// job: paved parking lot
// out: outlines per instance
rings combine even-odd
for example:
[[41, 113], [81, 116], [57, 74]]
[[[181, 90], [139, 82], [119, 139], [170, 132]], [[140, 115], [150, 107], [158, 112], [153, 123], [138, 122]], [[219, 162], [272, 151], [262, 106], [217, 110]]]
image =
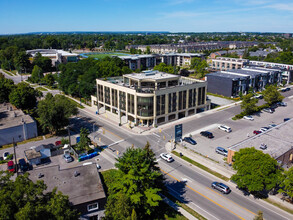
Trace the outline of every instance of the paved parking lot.
[[[215, 153], [215, 147], [222, 147], [226, 149], [231, 146], [240, 142], [247, 138], [249, 136], [254, 136], [253, 131], [261, 128], [270, 124], [278, 124], [282, 123], [284, 118], [293, 118], [293, 99], [286, 98], [284, 101], [289, 105], [286, 107], [278, 107], [274, 114], [263, 112], [253, 115], [255, 121], [251, 121], [243, 119], [235, 121], [230, 119], [223, 121], [219, 118], [219, 124], [214, 124], [191, 133], [192, 137], [197, 143], [196, 145], [192, 145], [185, 142], [183, 142], [183, 145], [205, 156], [209, 157], [222, 163], [224, 162], [224, 156]], [[209, 131], [213, 133], [214, 137], [213, 139], [209, 139], [200, 135], [199, 133], [204, 130]], [[218, 129], [218, 125], [224, 124], [232, 128], [232, 133], [227, 133], [224, 131]], [[185, 136], [189, 136], [191, 134], [185, 134]]]

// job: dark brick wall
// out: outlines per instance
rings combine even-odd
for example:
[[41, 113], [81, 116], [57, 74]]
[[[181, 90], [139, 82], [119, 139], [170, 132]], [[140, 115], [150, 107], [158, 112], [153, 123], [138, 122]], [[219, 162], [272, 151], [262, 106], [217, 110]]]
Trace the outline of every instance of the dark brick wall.
[[208, 92], [225, 96], [230, 97], [232, 96], [232, 80], [229, 78], [217, 77], [219, 76], [213, 75], [206, 75], [208, 84], [207, 86]]

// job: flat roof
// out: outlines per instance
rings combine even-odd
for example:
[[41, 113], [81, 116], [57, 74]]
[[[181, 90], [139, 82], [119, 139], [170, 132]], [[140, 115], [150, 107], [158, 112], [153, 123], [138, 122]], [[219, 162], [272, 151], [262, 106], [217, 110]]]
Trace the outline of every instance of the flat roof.
[[238, 151], [243, 148], [247, 148], [254, 147], [259, 150], [261, 144], [265, 144], [267, 145], [267, 149], [262, 152], [267, 153], [270, 155], [275, 159], [287, 152], [289, 150], [293, 148], [292, 132], [293, 130], [293, 120], [289, 120], [289, 121], [281, 123], [275, 127], [268, 130], [260, 134], [251, 137], [246, 139], [245, 140], [234, 145], [229, 147], [229, 149], [236, 151]]
[[[31, 170], [29, 177], [32, 181], [43, 180], [47, 187], [46, 192], [52, 191], [54, 187], [58, 187], [56, 189], [69, 197], [69, 201], [74, 205], [76, 205], [96, 200], [101, 199], [106, 197], [102, 183], [97, 169], [95, 164], [89, 164], [91, 165], [81, 166], [65, 169], [60, 169], [59, 165], [51, 166], [44, 167]], [[38, 178], [40, 172], [43, 176], [42, 178]], [[76, 171], [79, 175], [75, 176]]]
[[128, 78], [140, 80], [147, 79], [151, 80], [168, 79], [179, 79], [180, 77], [180, 76], [172, 74], [162, 72], [151, 70], [149, 71], [145, 71], [141, 73], [135, 73], [123, 75]]
[[237, 74], [232, 72], [230, 73], [231, 72], [217, 71], [219, 72], [210, 73], [205, 75], [207, 76], [212, 75], [210, 76], [215, 76], [223, 78], [228, 78], [233, 80], [233, 79], [237, 80], [235, 79], [244, 79], [248, 77], [246, 76], [241, 74]]
[[59, 53], [63, 56], [79, 56], [79, 54], [67, 52], [67, 51], [55, 49], [36, 49], [32, 50], [28, 50], [26, 51], [27, 53], [33, 55], [31, 56], [35, 56], [36, 53], [39, 53], [43, 55], [41, 56], [51, 56], [52, 54], [54, 55], [58, 53]]
[[34, 123], [35, 122], [31, 116], [29, 115], [24, 114], [22, 110], [17, 109], [10, 104], [11, 103], [8, 103], [4, 104], [0, 104], [0, 130], [3, 129], [19, 126], [24, 124], [24, 122], [28, 124], [30, 123]]
[[225, 72], [240, 74], [248, 76], [255, 77], [255, 76], [264, 74], [266, 72], [266, 73], [270, 71], [266, 71], [265, 72], [261, 70], [258, 71], [245, 69], [234, 69], [232, 70], [225, 70]]
[[38, 151], [35, 150], [37, 149], [29, 149], [24, 151], [25, 155], [28, 160], [39, 158], [41, 157], [41, 153]]

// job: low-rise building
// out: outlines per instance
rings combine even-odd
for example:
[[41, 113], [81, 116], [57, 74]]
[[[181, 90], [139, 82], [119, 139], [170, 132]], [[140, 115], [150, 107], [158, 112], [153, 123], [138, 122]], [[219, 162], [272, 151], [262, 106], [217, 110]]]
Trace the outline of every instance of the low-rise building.
[[226, 70], [240, 69], [247, 65], [248, 65], [249, 61], [250, 60], [237, 58], [221, 57], [217, 57], [213, 59], [210, 59], [207, 61], [210, 68], [210, 69], [219, 71]]
[[208, 83], [208, 92], [225, 96], [230, 97], [237, 97], [241, 92], [243, 95], [247, 94], [250, 89], [254, 92], [265, 90], [264, 89], [266, 85], [275, 84], [280, 84], [282, 81], [282, 72], [276, 69], [262, 69], [254, 67], [245, 68], [232, 70], [221, 71], [213, 73], [206, 74], [206, 79]]
[[264, 146], [267, 148], [262, 151], [268, 154], [273, 158], [277, 160], [280, 165], [292, 166], [293, 158], [293, 144], [291, 136], [293, 129], [293, 120], [288, 121], [283, 123], [260, 134], [251, 137], [241, 142], [229, 147], [228, 152], [227, 162], [232, 164], [232, 160], [235, 153], [236, 152], [243, 148], [248, 148], [253, 147], [257, 149], [257, 150], [261, 150], [260, 146]]
[[79, 55], [74, 53], [67, 52], [62, 50], [52, 49], [37, 49], [33, 50], [28, 50], [25, 52], [31, 56], [31, 63], [38, 52], [39, 53], [44, 57], [50, 58], [52, 60], [52, 64], [53, 66], [57, 66], [61, 63], [75, 62], [79, 61], [78, 60]]
[[92, 104], [98, 113], [112, 114], [120, 124], [131, 122], [135, 125], [139, 124], [149, 126], [164, 123], [178, 119], [209, 109], [210, 104], [207, 100], [206, 96], [207, 92], [207, 82], [199, 80], [156, 71], [145, 71], [141, 73], [126, 74], [120, 77], [96, 80], [97, 86], [97, 97], [92, 96]]
[[90, 164], [90, 165], [74, 167], [75, 168], [60, 169], [59, 165], [52, 166], [48, 166], [36, 169], [29, 171], [30, 175], [29, 176], [30, 179], [35, 182], [39, 180], [43, 180], [47, 187], [46, 191], [50, 192], [57, 186], [57, 191], [61, 191], [65, 195], [69, 196], [69, 201], [75, 209], [77, 209], [81, 214], [80, 219], [101, 219], [101, 217], [104, 217], [104, 212], [106, 201], [106, 195], [102, 183], [100, 175], [97, 169], [96, 164]]
[[0, 146], [8, 144], [10, 144], [14, 141], [15, 142], [19, 142], [38, 136], [37, 126], [36, 122], [30, 115], [24, 114], [24, 112], [18, 109], [17, 109], [10, 104], [8, 103], [3, 103], [5, 104], [0, 104]]

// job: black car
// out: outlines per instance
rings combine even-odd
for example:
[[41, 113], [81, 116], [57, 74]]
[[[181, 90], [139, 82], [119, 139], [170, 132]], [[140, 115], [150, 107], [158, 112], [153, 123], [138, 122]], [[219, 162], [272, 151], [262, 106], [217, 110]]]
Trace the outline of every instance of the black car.
[[286, 91], [290, 91], [291, 89], [290, 88], [286, 88]]
[[22, 159], [19, 159], [18, 163], [19, 167], [22, 172], [26, 171], [30, 168], [29, 167], [24, 158], [20, 158]]
[[197, 143], [195, 140], [190, 137], [184, 137], [183, 141], [184, 139], [184, 141], [193, 145], [196, 145]]
[[284, 122], [289, 121], [291, 119], [289, 118], [284, 118]]
[[203, 131], [199, 133], [201, 134], [201, 135], [210, 139], [214, 137], [212, 133], [207, 131]]

